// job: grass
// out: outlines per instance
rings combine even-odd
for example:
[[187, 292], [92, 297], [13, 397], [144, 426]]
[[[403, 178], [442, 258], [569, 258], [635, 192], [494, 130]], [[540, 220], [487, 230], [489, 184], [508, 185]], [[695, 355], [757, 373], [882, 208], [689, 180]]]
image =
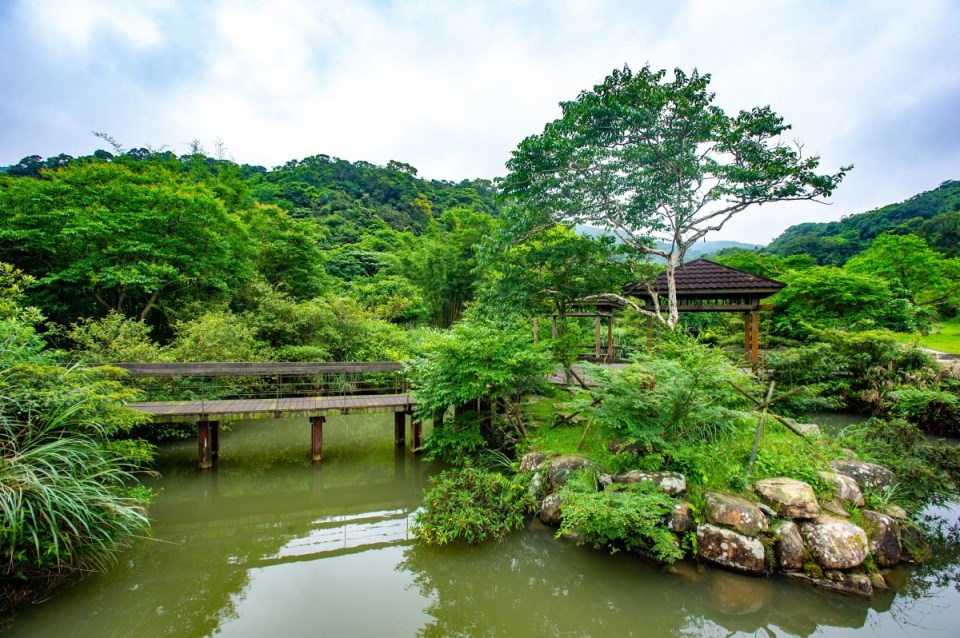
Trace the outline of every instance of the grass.
[[934, 331], [927, 335], [900, 333], [896, 335], [898, 340], [903, 343], [916, 343], [923, 347], [951, 354], [960, 354], [960, 318], [938, 323]]

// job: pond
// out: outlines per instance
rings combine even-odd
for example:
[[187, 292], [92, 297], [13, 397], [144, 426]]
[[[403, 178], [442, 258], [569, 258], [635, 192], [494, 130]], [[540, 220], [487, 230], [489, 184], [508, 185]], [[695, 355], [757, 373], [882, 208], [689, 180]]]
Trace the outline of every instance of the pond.
[[[427, 548], [414, 541], [409, 528], [433, 467], [394, 447], [392, 415], [330, 417], [324, 431], [325, 461], [317, 466], [309, 462], [310, 429], [306, 420], [264, 420], [238, 423], [221, 435], [221, 457], [216, 471], [197, 471], [195, 443], [162, 447], [153, 513], [155, 538], [139, 542], [109, 574], [91, 577], [44, 602], [24, 609], [6, 636], [302, 636], [746, 636], [948, 636], [960, 625], [960, 593], [956, 588], [957, 550], [943, 551], [935, 565], [916, 571], [900, 568], [890, 576], [901, 591], [883, 593], [870, 602], [828, 594], [775, 579], [749, 578], [683, 563], [672, 574], [637, 556], [596, 552], [553, 537], [551, 531], [533, 523], [501, 544], [446, 548]], [[957, 509], [940, 513], [956, 522]]]

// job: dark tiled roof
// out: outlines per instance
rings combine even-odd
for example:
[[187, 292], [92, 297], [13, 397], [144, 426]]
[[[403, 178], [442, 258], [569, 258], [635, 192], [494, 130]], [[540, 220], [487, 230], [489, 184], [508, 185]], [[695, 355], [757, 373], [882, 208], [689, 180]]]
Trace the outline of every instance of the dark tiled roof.
[[[787, 285], [784, 283], [725, 266], [700, 258], [677, 267], [675, 277], [678, 293], [727, 292], [742, 292], [765, 293], [764, 296], [772, 295]], [[654, 290], [666, 292], [667, 288], [665, 270], [655, 279]], [[625, 292], [644, 295], [645, 289], [642, 281], [625, 287]]]

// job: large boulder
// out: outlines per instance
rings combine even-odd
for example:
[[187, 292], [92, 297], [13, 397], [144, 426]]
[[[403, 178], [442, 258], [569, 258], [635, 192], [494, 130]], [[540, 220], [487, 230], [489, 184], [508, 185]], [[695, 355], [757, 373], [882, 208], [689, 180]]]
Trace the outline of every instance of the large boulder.
[[831, 467], [836, 473], [853, 478], [861, 489], [883, 490], [892, 486], [896, 481], [896, 475], [886, 468], [875, 464], [856, 460], [841, 460], [830, 463]]
[[572, 455], [557, 457], [550, 462], [548, 473], [549, 480], [554, 489], [566, 482], [575, 471], [590, 466], [590, 460], [581, 456]]
[[776, 539], [774, 546], [775, 554], [781, 569], [785, 571], [794, 571], [802, 569], [803, 565], [804, 543], [796, 524], [791, 521], [783, 521], [774, 528]]
[[810, 519], [817, 518], [820, 514], [820, 508], [815, 493], [810, 485], [802, 481], [784, 477], [761, 479], [754, 484], [754, 489], [759, 495], [763, 501], [773, 508], [778, 516], [799, 519]]
[[693, 516], [693, 508], [691, 504], [684, 501], [680, 501], [675, 504], [669, 517], [668, 524], [669, 529], [676, 533], [682, 533], [695, 529], [696, 523]]
[[558, 494], [550, 494], [544, 498], [541, 504], [539, 516], [544, 523], [551, 525], [558, 525], [562, 522], [561, 509], [561, 500]]
[[860, 565], [867, 556], [869, 548], [866, 534], [863, 529], [849, 521], [831, 516], [822, 516], [813, 521], [801, 523], [800, 529], [812, 554], [823, 569], [849, 569]]
[[901, 540], [899, 530], [899, 524], [891, 517], [881, 513], [868, 510], [863, 510], [862, 515], [862, 526], [867, 535], [869, 548], [877, 565], [883, 567], [893, 566], [901, 561]]
[[763, 574], [765, 570], [764, 546], [759, 539], [743, 535], [732, 530], [719, 527], [709, 524], [701, 524], [697, 530], [697, 545], [699, 555], [706, 560], [737, 571], [753, 574]]
[[843, 503], [850, 503], [858, 507], [864, 506], [864, 499], [860, 488], [855, 479], [848, 476], [834, 472], [821, 471], [817, 473], [823, 481], [835, 488], [835, 493], [836, 499]]
[[740, 497], [709, 491], [706, 495], [707, 517], [711, 523], [731, 528], [740, 533], [750, 536], [756, 536], [759, 532], [767, 530], [767, 519], [755, 503]]
[[667, 471], [652, 471], [630, 470], [632, 471], [623, 472], [613, 476], [613, 483], [636, 483], [644, 481], [653, 482], [662, 491], [671, 496], [677, 496], [686, 490], [686, 480], [683, 474]]
[[532, 452], [523, 456], [520, 463], [519, 470], [520, 473], [526, 473], [535, 470], [546, 458], [544, 454], [539, 452]]

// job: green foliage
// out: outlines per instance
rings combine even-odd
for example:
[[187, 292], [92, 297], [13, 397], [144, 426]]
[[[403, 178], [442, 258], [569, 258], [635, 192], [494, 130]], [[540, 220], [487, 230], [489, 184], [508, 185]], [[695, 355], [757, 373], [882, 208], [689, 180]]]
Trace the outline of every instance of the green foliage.
[[[534, 345], [527, 325], [521, 321], [464, 320], [447, 332], [434, 334], [424, 345], [424, 358], [414, 361], [409, 369], [418, 414], [425, 418], [445, 413], [450, 406], [464, 406], [482, 399], [491, 403], [511, 403], [526, 394], [545, 390], [545, 376], [553, 368], [548, 352], [543, 345]], [[480, 430], [482, 418], [475, 414], [449, 422], [437, 423], [426, 444], [427, 452], [452, 461], [483, 446], [484, 439]]]
[[143, 319], [156, 307], [168, 312], [186, 301], [227, 293], [248, 275], [252, 269], [245, 228], [209, 184], [188, 179], [161, 163], [110, 163], [85, 161], [73, 163], [35, 179], [0, 178], [0, 260], [10, 261], [38, 280], [29, 298], [53, 317], [65, 323], [111, 310]]
[[773, 329], [778, 335], [798, 339], [808, 338], [815, 329], [868, 330], [878, 328], [888, 328], [894, 330], [912, 330], [918, 325], [907, 300], [895, 297], [886, 283], [880, 279], [835, 268], [816, 267], [795, 273], [786, 279], [788, 286], [774, 297]]
[[946, 258], [929, 247], [924, 239], [915, 235], [899, 235], [885, 234], [876, 238], [868, 249], [849, 260], [845, 266], [846, 270], [887, 281], [892, 289], [904, 291], [905, 298], [914, 306], [930, 307], [937, 306], [956, 308], [960, 299], [960, 260]]
[[914, 386], [907, 386], [890, 392], [887, 397], [892, 400], [891, 412], [896, 416], [902, 417], [919, 426], [924, 432], [935, 435], [956, 437], [960, 435], [960, 399], [956, 393]]
[[567, 482], [559, 492], [563, 517], [557, 535], [574, 534], [579, 537], [578, 543], [608, 548], [612, 553], [622, 548], [628, 551], [645, 550], [651, 552], [658, 560], [671, 563], [683, 557], [683, 551], [673, 533], [663, 523], [672, 512], [675, 501], [666, 495], [650, 482], [611, 486], [602, 491], [598, 490], [593, 476], [582, 473]]
[[874, 494], [873, 497], [890, 497], [911, 511], [918, 511], [928, 503], [940, 504], [955, 500], [960, 492], [960, 449], [953, 446], [946, 447], [930, 442], [916, 425], [902, 419], [871, 419], [858, 426], [847, 428], [842, 434], [841, 443], [851, 446], [864, 457], [892, 470], [896, 474], [898, 482], [892, 495]]
[[67, 335], [74, 345], [72, 352], [77, 360], [90, 363], [143, 362], [157, 362], [166, 359], [166, 354], [150, 337], [151, 327], [145, 323], [128, 318], [116, 312], [112, 312], [99, 319], [84, 319], [72, 325]]
[[673, 342], [663, 342], [660, 353], [649, 353], [642, 355], [626, 368], [611, 372], [595, 369], [603, 384], [599, 392], [602, 402], [596, 410], [597, 422], [616, 436], [656, 447], [672, 442], [695, 443], [709, 441], [730, 432], [743, 417], [744, 399], [730, 386], [731, 381], [743, 387], [750, 387], [749, 377], [734, 366], [717, 349], [678, 339]]
[[467, 466], [460, 468], [446, 470], [431, 478], [431, 487], [425, 494], [423, 509], [418, 512], [415, 519], [414, 534], [428, 544], [441, 545], [458, 542], [477, 543], [492, 539], [502, 540], [506, 535], [522, 526], [524, 515], [533, 505], [525, 487], [530, 477], [518, 476], [512, 480], [498, 473]]
[[175, 326], [175, 337], [170, 347], [170, 355], [174, 361], [232, 361], [236, 362], [253, 361], [260, 361], [269, 359], [256, 339], [254, 329], [241, 318], [228, 311], [209, 311], [192, 320], [179, 322]]

